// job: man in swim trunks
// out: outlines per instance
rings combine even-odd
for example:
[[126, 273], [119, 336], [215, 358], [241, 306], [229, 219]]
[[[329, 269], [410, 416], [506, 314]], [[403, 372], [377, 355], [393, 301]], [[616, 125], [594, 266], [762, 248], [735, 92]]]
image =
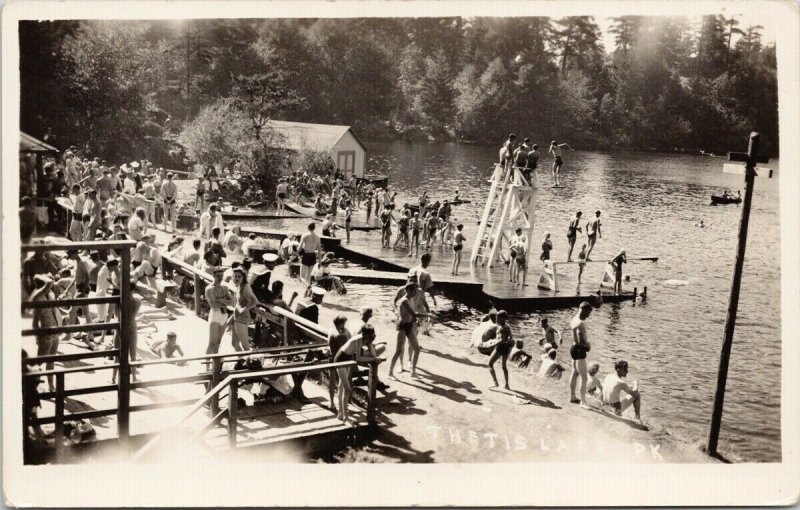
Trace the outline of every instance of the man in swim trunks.
[[303, 235], [300, 240], [299, 252], [301, 259], [300, 277], [309, 287], [311, 284], [311, 271], [315, 264], [319, 255], [321, 255], [321, 239], [315, 232], [315, 222], [311, 221], [308, 225], [308, 232]]
[[508, 167], [512, 159], [515, 139], [516, 141], [516, 137], [512, 132], [508, 137], [501, 148], [499, 153], [500, 163], [503, 166], [504, 170]]
[[527, 153], [526, 168], [524, 174], [529, 183], [533, 185], [532, 179], [532, 175], [535, 175], [535, 172], [538, 167], [538, 162], [540, 155], [537, 144], [533, 144], [532, 149]]
[[388, 377], [393, 380], [397, 380], [393, 373], [394, 367], [398, 359], [401, 359], [405, 344], [407, 338], [413, 352], [411, 371], [411, 376], [416, 378], [416, 366], [419, 354], [419, 347], [414, 328], [417, 317], [428, 315], [418, 313], [414, 306], [414, 296], [418, 292], [417, 285], [413, 283], [409, 283], [405, 285], [406, 296], [398, 301], [399, 320], [397, 326], [397, 341], [396, 350], [390, 363], [389, 373]]
[[494, 368], [494, 364], [498, 359], [502, 357], [502, 367], [505, 383], [505, 389], [510, 389], [509, 384], [509, 376], [507, 366], [507, 361], [514, 344], [513, 337], [511, 330], [507, 323], [507, 313], [504, 309], [497, 313], [497, 327], [484, 334], [484, 341], [493, 338], [500, 338], [501, 340], [496, 346], [488, 362], [489, 369], [494, 382], [493, 387], [498, 387], [499, 385]]
[[577, 236], [577, 232], [581, 231], [581, 227], [579, 225], [582, 214], [582, 211], [577, 211], [574, 218], [569, 222], [567, 237], [569, 246], [568, 255], [568, 262], [572, 261], [571, 256], [573, 251]]
[[548, 324], [548, 318], [541, 318], [541, 325], [543, 336], [537, 341], [541, 347], [543, 352], [549, 347], [553, 349], [558, 349], [559, 345], [563, 344], [563, 340], [559, 331]]
[[[592, 306], [585, 301], [580, 304], [578, 313], [571, 321], [570, 326], [573, 336], [573, 345], [570, 350], [570, 354], [572, 358], [572, 371], [570, 377], [570, 403], [580, 403], [581, 408], [589, 409], [586, 399], [587, 375], [586, 356], [591, 347], [588, 341], [585, 323], [592, 311]], [[575, 393], [578, 376], [580, 376], [581, 381], [580, 386], [580, 400], [576, 397]]]
[[433, 291], [434, 283], [430, 274], [427, 269], [431, 261], [432, 257], [430, 253], [425, 253], [420, 258], [420, 264], [410, 269], [408, 275], [409, 279], [413, 278], [422, 293], [426, 292], [431, 296], [434, 306], [437, 306], [436, 298]]
[[586, 231], [588, 238], [589, 247], [586, 256], [587, 262], [591, 260], [589, 257], [593, 249], [598, 238], [602, 238], [600, 217], [602, 213], [598, 210], [595, 214], [595, 218], [588, 221], [586, 225]]
[[559, 175], [560, 169], [563, 164], [562, 155], [562, 147], [566, 147], [573, 151], [573, 150], [567, 143], [563, 143], [559, 144], [557, 141], [553, 140], [550, 145], [549, 152], [554, 158], [554, 161], [552, 169], [554, 181], [554, 186], [560, 186], [560, 182]]
[[[638, 383], [634, 381], [633, 385], [629, 385], [624, 379], [628, 372], [628, 364], [625, 360], [620, 360], [615, 363], [615, 373], [607, 375], [602, 384], [602, 396], [603, 402], [611, 406], [614, 410], [616, 415], [621, 416], [624, 411], [633, 404], [634, 408], [636, 421], [641, 421], [640, 413], [641, 401], [641, 395], [638, 389]], [[621, 395], [622, 391], [629, 395]]]
[[288, 197], [288, 185], [285, 179], [280, 179], [278, 184], [276, 188], [277, 211], [285, 211], [285, 201]]

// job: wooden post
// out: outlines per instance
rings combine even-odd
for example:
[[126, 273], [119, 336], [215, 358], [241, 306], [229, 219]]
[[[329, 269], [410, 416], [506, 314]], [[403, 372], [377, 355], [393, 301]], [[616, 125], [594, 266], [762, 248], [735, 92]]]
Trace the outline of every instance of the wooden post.
[[56, 373], [55, 416], [55, 441], [56, 457], [57, 461], [60, 460], [63, 453], [64, 441], [64, 416], [65, 398], [64, 375], [63, 373]]
[[376, 422], [375, 411], [377, 368], [377, 362], [372, 361], [369, 366], [368, 389], [367, 422], [371, 426]]
[[[209, 391], [220, 383], [222, 362], [220, 358], [213, 358], [212, 363], [212, 370], [211, 383], [207, 391]], [[210, 412], [211, 416], [216, 416], [219, 412], [219, 394], [215, 393], [212, 397], [209, 404]]]
[[228, 420], [229, 449], [236, 449], [237, 441], [238, 403], [238, 379], [232, 379], [230, 384], [229, 391]]
[[200, 286], [201, 280], [199, 274], [193, 271], [194, 300], [194, 310], [195, 314], [199, 316], [201, 312], [201, 297]]
[[759, 134], [753, 131], [750, 136], [748, 151], [745, 158], [741, 153], [729, 153], [729, 159], [735, 161], [745, 161], [745, 191], [740, 220], [737, 250], [724, 330], [724, 337], [719, 360], [718, 375], [711, 422], [708, 438], [707, 451], [710, 455], [716, 455], [723, 409], [730, 355], [731, 351], [738, 308], [741, 279], [745, 254], [754, 180], [756, 173], [755, 166], [757, 162], [764, 162], [766, 158], [757, 156], [759, 141]]
[[[557, 263], [556, 263], [551, 264], [551, 265], [553, 273], [553, 292], [554, 294], [558, 292], [558, 282]], [[529, 259], [530, 253], [527, 253]], [[529, 239], [529, 243], [530, 245], [530, 241]], [[526, 258], [526, 262], [527, 264], [527, 260]], [[530, 252], [530, 248], [529, 251]]]
[[129, 433], [130, 380], [129, 350], [131, 340], [128, 335], [127, 322], [136, 319], [130, 317], [131, 305], [130, 258], [130, 248], [120, 248], [121, 256], [120, 300], [118, 314], [120, 342], [119, 353], [118, 405], [118, 436], [123, 449], [127, 448]]

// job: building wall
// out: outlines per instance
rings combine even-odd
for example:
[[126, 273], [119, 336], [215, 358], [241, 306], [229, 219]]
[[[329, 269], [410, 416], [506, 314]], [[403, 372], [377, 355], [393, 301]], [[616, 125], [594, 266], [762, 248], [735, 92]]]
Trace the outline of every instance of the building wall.
[[338, 142], [334, 147], [332, 151], [332, 155], [334, 162], [338, 162], [338, 151], [355, 151], [355, 157], [354, 172], [357, 177], [363, 177], [364, 175], [366, 159], [366, 152], [351, 133], [348, 131]]

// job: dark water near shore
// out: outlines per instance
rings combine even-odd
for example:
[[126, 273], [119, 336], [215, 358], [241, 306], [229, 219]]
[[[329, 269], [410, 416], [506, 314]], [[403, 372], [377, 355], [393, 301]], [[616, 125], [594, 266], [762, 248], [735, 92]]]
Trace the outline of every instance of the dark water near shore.
[[[531, 252], [535, 258], [545, 231], [552, 234], [554, 260], [566, 260], [566, 227], [575, 210], [583, 210], [585, 220], [596, 210], [602, 210], [602, 239], [597, 242], [593, 259], [611, 258], [622, 247], [629, 257], [659, 255], [659, 264], [630, 263], [625, 271], [633, 277], [629, 286], [648, 286], [649, 300], [644, 306], [606, 304], [592, 314], [588, 322], [592, 361], [600, 362], [602, 376], [610, 371], [615, 360], [625, 358], [631, 366], [629, 380], [638, 379], [643, 392], [643, 415], [690, 440], [704, 444], [711, 413], [720, 346], [733, 266], [740, 207], [735, 205], [712, 207], [708, 196], [723, 189], [742, 190], [744, 177], [721, 172], [724, 159], [682, 154], [577, 151], [566, 155], [561, 179], [564, 189], [540, 188]], [[778, 175], [771, 179], [757, 179], [734, 346], [732, 352], [720, 448], [749, 461], [780, 461], [780, 406], [781, 349], [780, 324], [780, 239]], [[455, 189], [474, 203], [456, 207], [453, 214], [465, 224], [470, 247], [488, 190], [487, 180], [497, 153], [496, 147], [436, 143], [369, 143], [369, 171], [387, 174], [400, 202], [415, 200], [421, 190], [427, 190], [434, 200], [453, 196]], [[539, 318], [546, 316], [566, 337], [573, 309], [515, 317], [515, 333], [532, 350]], [[442, 322], [449, 341], [466, 343], [478, 316], [467, 313]], [[388, 293], [363, 287], [372, 303], [389, 302]], [[585, 281], [599, 282], [603, 269], [600, 264], [586, 268]], [[539, 261], [531, 260], [529, 280], [536, 281]], [[686, 285], [664, 286], [665, 280], [683, 280]], [[701, 229], [693, 226], [702, 217], [708, 228]], [[544, 183], [550, 182], [546, 171], [541, 173]], [[564, 348], [558, 357], [569, 359]], [[777, 161], [767, 165], [777, 170]]]

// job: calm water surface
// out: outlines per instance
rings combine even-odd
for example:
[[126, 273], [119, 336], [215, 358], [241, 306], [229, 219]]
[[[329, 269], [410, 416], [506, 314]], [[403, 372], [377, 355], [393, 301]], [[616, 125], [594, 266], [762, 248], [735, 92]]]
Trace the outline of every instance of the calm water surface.
[[[545, 232], [551, 232], [555, 260], [566, 260], [568, 222], [576, 210], [583, 211], [585, 220], [596, 210], [602, 210], [602, 239], [597, 242], [593, 259], [611, 258], [622, 247], [631, 256], [659, 255], [659, 263], [629, 263], [625, 273], [632, 276], [631, 286], [648, 286], [649, 300], [644, 306], [605, 304], [588, 319], [591, 358], [601, 364], [601, 375], [609, 372], [615, 359], [626, 358], [631, 368], [629, 379], [638, 379], [644, 395], [643, 415], [685, 438], [704, 444], [711, 413], [720, 345], [733, 267], [740, 206], [710, 206], [710, 194], [724, 189], [743, 190], [743, 177], [721, 173], [724, 159], [682, 154], [578, 151], [566, 154], [561, 181], [564, 189], [540, 188], [532, 248], [534, 255]], [[757, 179], [755, 190], [739, 311], [726, 395], [720, 448], [749, 461], [780, 461], [780, 265], [778, 176], [772, 179]], [[487, 183], [498, 148], [450, 143], [397, 143], [369, 143], [368, 170], [388, 175], [400, 201], [414, 201], [421, 190], [427, 190], [433, 199], [451, 197], [456, 189], [473, 204], [454, 207], [454, 213], [466, 226], [466, 234], [471, 241], [489, 189]], [[574, 309], [541, 314], [519, 315], [513, 320], [516, 333], [531, 349], [539, 318], [546, 317], [566, 335]], [[464, 344], [479, 316], [463, 309], [435, 328], [447, 343]], [[391, 293], [377, 287], [357, 286], [360, 299], [367, 292], [371, 301], [388, 303]], [[602, 265], [589, 266], [584, 277], [587, 281], [600, 281]], [[667, 280], [683, 280], [687, 284], [675, 287], [662, 284]], [[532, 259], [529, 280], [535, 280], [538, 272]], [[693, 226], [701, 217], [708, 227], [703, 229]], [[546, 157], [545, 168], [553, 162]], [[768, 165], [777, 170], [777, 161]]]

